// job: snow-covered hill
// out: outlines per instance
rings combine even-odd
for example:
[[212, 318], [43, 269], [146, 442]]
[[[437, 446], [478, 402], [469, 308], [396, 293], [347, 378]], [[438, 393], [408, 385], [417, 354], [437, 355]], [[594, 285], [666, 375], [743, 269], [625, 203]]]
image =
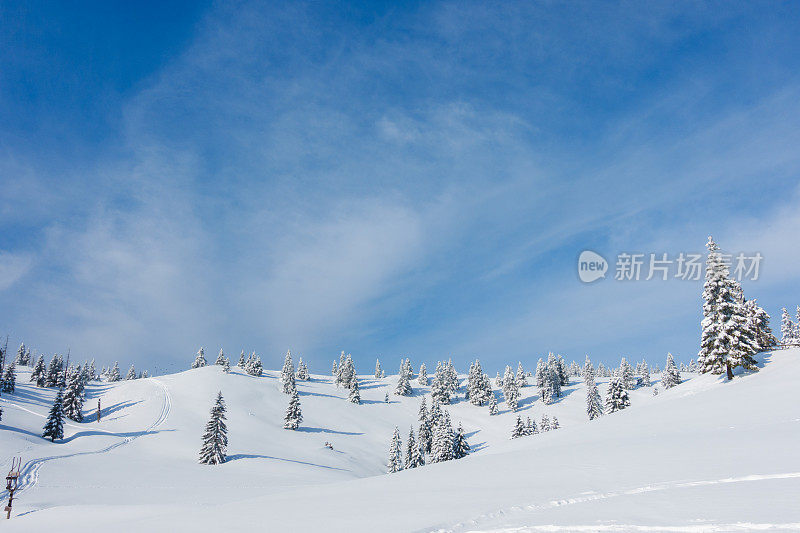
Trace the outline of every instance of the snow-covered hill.
[[[717, 376], [692, 376], [682, 385], [653, 396], [651, 387], [632, 391], [630, 409], [587, 422], [583, 383], [572, 383], [555, 405], [543, 406], [534, 387], [523, 388], [519, 414], [539, 420], [544, 413], [557, 416], [562, 426], [559, 430], [509, 441], [515, 415], [501, 403], [497, 417], [462, 400], [448, 408], [455, 424], [462, 421], [474, 453], [465, 458], [389, 475], [384, 474], [390, 436], [396, 424], [405, 440], [410, 424], [415, 426], [421, 395], [429, 390], [414, 383], [415, 396], [383, 398], [398, 378], [361, 379], [362, 405], [351, 405], [326, 375], [298, 384], [305, 421], [297, 432], [282, 429], [282, 416], [288, 402], [274, 371], [258, 378], [212, 366], [167, 376], [90, 387], [86, 422], [67, 426], [64, 443], [52, 444], [39, 436], [55, 391], [28, 386], [26, 372], [20, 372], [18, 392], [2, 396], [3, 420], [0, 425], [1, 468], [8, 468], [12, 454], [24, 457], [23, 487], [15, 501], [13, 518], [2, 526], [10, 531], [95, 531], [256, 530], [283, 531], [493, 531], [578, 530], [715, 531], [765, 529], [800, 530], [800, 413], [795, 392], [800, 366], [800, 349], [762, 355], [762, 371], [727, 382]], [[229, 461], [216, 467], [197, 464], [200, 436], [217, 390], [221, 390], [228, 406]], [[98, 424], [91, 410], [100, 397], [104, 415]]]

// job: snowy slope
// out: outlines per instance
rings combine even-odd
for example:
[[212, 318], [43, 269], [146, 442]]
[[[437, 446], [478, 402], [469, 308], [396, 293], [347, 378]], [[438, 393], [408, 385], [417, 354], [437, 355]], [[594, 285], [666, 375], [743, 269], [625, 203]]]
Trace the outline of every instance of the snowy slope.
[[[585, 420], [583, 384], [572, 384], [557, 405], [542, 406], [533, 387], [522, 389], [521, 414], [539, 419], [543, 412], [559, 417], [561, 430], [510, 441], [508, 437], [516, 414], [504, 411], [498, 417], [463, 401], [449, 408], [455, 424], [462, 420], [475, 453], [467, 458], [390, 475], [382, 475], [392, 429], [399, 424], [404, 440], [416, 416], [420, 397], [382, 399], [397, 379], [362, 380], [363, 405], [354, 405], [322, 375], [311, 382], [298, 382], [304, 414], [303, 431], [282, 430], [282, 414], [287, 402], [273, 371], [260, 378], [208, 367], [160, 378], [94, 386], [89, 396], [100, 394], [110, 410], [101, 423], [88, 422], [69, 427], [65, 444], [51, 444], [38, 437], [48, 408], [53, 392], [23, 385], [16, 395], [4, 395], [0, 440], [3, 460], [19, 452], [28, 466], [13, 520], [3, 524], [10, 531], [38, 531], [58, 526], [67, 530], [180, 530], [371, 531], [410, 531], [440, 529], [448, 531], [604, 530], [661, 530], [690, 531], [750, 529], [763, 526], [800, 531], [800, 461], [796, 449], [800, 439], [800, 410], [793, 394], [800, 365], [800, 349], [765, 354], [762, 371], [727, 383], [714, 376], [698, 376], [653, 398], [651, 388], [632, 391], [632, 408], [589, 423]], [[222, 390], [229, 408], [230, 462], [213, 468], [196, 464], [200, 435], [216, 390]], [[322, 446], [326, 439], [334, 444], [333, 452]]]

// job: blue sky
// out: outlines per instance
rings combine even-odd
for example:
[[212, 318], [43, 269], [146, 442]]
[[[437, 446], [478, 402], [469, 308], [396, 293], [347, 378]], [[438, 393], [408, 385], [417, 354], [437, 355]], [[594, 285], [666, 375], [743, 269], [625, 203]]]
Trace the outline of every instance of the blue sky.
[[339, 350], [351, 352], [363, 372], [379, 357], [393, 371], [401, 356], [430, 363], [450, 356], [463, 367], [475, 356], [492, 372], [521, 359], [527, 366], [549, 351], [616, 364], [621, 356], [661, 363], [669, 350], [686, 362], [698, 348], [701, 281], [578, 282], [575, 263], [582, 249], [596, 250], [612, 261], [619, 252], [701, 252], [709, 233], [729, 252], [762, 252], [761, 278], [743, 285], [773, 316], [800, 303], [800, 150], [800, 7], [793, 3], [620, 3], [298, 3], [111, 3], [88, 5], [0, 1], [0, 331], [45, 353], [61, 351], [163, 371], [184, 368], [202, 344], [208, 352], [255, 350], [274, 368], [289, 348], [309, 361], [312, 372], [327, 372]]

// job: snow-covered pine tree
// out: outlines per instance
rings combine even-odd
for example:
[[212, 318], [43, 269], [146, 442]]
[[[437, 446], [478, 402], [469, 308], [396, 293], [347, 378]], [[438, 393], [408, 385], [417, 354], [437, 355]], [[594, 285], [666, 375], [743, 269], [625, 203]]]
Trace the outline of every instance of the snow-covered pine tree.
[[594, 376], [594, 369], [587, 355], [583, 371], [587, 394], [587, 398], [586, 402], [587, 406], [587, 414], [590, 421], [602, 416], [603, 412], [602, 402]]
[[414, 449], [414, 454], [412, 460], [412, 464], [416, 465], [416, 467], [420, 467], [425, 465], [425, 453], [422, 448], [422, 444], [418, 441]]
[[376, 362], [374, 376], [375, 379], [380, 379], [381, 377], [381, 371], [382, 373], [381, 365], [379, 359], [376, 359]]
[[110, 382], [117, 382], [121, 380], [121, 375], [118, 362], [115, 362], [113, 368], [109, 371], [107, 380]]
[[516, 412], [518, 408], [519, 390], [515, 376], [510, 366], [507, 365], [503, 380], [504, 385], [503, 388], [503, 392], [505, 401], [511, 411]]
[[259, 356], [254, 352], [253, 352], [250, 357], [246, 370], [247, 374], [259, 377], [263, 374], [263, 367], [262, 362]]
[[489, 403], [489, 414], [492, 415], [496, 415], [498, 412], [497, 401], [496, 397], [494, 393], [493, 392], [490, 396]]
[[474, 405], [481, 406], [488, 401], [491, 394], [491, 387], [488, 382], [488, 378], [483, 371], [478, 359], [470, 366], [470, 370], [468, 375], [467, 396], [470, 402]]
[[408, 371], [406, 367], [406, 363], [402, 361], [399, 372], [399, 377], [397, 385], [394, 391], [394, 395], [405, 396], [410, 396], [412, 393], [412, 389], [410, 385]]
[[406, 469], [419, 467], [419, 451], [414, 434], [413, 425], [410, 429], [408, 439], [406, 443], [406, 447], [404, 461], [404, 466]]
[[[223, 373], [228, 374], [230, 371], [230, 363], [228, 359], [229, 358], [225, 358], [222, 364], [222, 369]], [[146, 376], [147, 378], [147, 371], [144, 371], [141, 377], [145, 378]]]
[[62, 390], [59, 389], [52, 406], [47, 419], [42, 436], [44, 438], [50, 438], [51, 442], [53, 442], [57, 439], [63, 439], [63, 395]]
[[425, 363], [421, 363], [419, 371], [417, 381], [420, 386], [426, 386], [429, 384], [429, 380]]
[[514, 427], [511, 434], [511, 439], [515, 439], [526, 435], [526, 426], [519, 414], [516, 419]]
[[606, 411], [610, 414], [628, 407], [630, 403], [627, 391], [624, 388], [619, 377], [612, 377], [609, 383], [606, 400]]
[[215, 365], [223, 366], [225, 361], [227, 360], [227, 359], [224, 354], [223, 349], [221, 348], [215, 361]]
[[2, 386], [1, 388], [3, 393], [14, 393], [16, 385], [16, 363], [13, 359], [8, 365], [2, 378]]
[[402, 442], [400, 437], [399, 428], [396, 426], [391, 440], [389, 452], [389, 457], [387, 465], [387, 473], [394, 473], [403, 470], [402, 451]]
[[302, 415], [300, 402], [298, 393], [295, 387], [290, 394], [290, 399], [284, 419], [284, 428], [287, 429], [294, 430], [298, 428], [303, 419]]
[[567, 367], [565, 361], [561, 355], [557, 355], [556, 359], [557, 363], [557, 367], [556, 367], [559, 378], [558, 396], [561, 397], [561, 387], [568, 385], [569, 381], [569, 375], [567, 371]]
[[353, 375], [351, 383], [349, 389], [348, 400], [352, 403], [356, 404], [360, 404], [361, 400], [359, 386], [357, 376]]
[[550, 420], [546, 414], [542, 414], [541, 427], [540, 425], [541, 429], [542, 432], [546, 432], [550, 430], [551, 428]]
[[388, 392], [384, 394], [386, 395], [385, 396], [384, 401], [387, 404], [391, 403], [390, 402], [390, 400]]
[[46, 378], [46, 369], [43, 355], [40, 355], [35, 365], [31, 374], [30, 381], [34, 383], [39, 387], [44, 387]]
[[526, 431], [528, 435], [534, 435], [538, 433], [538, 431], [536, 423], [528, 417], [526, 420]]
[[96, 360], [92, 359], [89, 364], [87, 372], [89, 381], [90, 380], [96, 380], [97, 378], [96, 370], [95, 365], [95, 361]]
[[68, 418], [77, 422], [83, 422], [82, 409], [85, 395], [83, 382], [79, 373], [73, 370], [69, 373], [67, 387], [64, 393], [62, 404], [64, 415]]
[[785, 307], [782, 309], [781, 332], [781, 344], [785, 345], [790, 344], [794, 341], [794, 325], [792, 322], [791, 317], [786, 308]]
[[131, 365], [127, 374], [125, 380], [133, 380], [137, 378], [136, 372], [134, 366], [135, 365]]
[[[649, 366], [643, 361], [641, 369], [641, 373], [640, 382], [641, 386], [646, 387], [651, 387], [651, 378], [649, 368]], [[692, 367], [694, 364], [693, 359], [690, 364], [690, 372]]]
[[553, 416], [551, 423], [551, 429], [553, 429], [554, 430], [559, 428], [561, 426], [560, 425], [556, 416]]
[[758, 305], [756, 300], [752, 299], [745, 302], [748, 318], [749, 327], [755, 331], [755, 338], [759, 352], [768, 350], [776, 345], [777, 341], [770, 327], [770, 317], [763, 308]]
[[59, 356], [57, 354], [53, 356], [47, 368], [46, 376], [45, 381], [45, 387], [51, 388], [57, 386], [59, 379], [59, 375], [62, 369]]
[[243, 369], [245, 368], [246, 360], [245, 353], [243, 349], [240, 354], [240, 356], [239, 360], [237, 364], [238, 367]]
[[23, 343], [21, 343], [17, 353], [16, 360], [17, 364], [21, 366], [26, 366], [31, 363], [29, 363], [27, 355], [29, 352], [23, 341]]
[[733, 311], [727, 323], [723, 325], [723, 333], [728, 339], [728, 356], [727, 363], [730, 368], [741, 367], [746, 370], [757, 370], [756, 361], [754, 357], [760, 350], [758, 339], [758, 326], [753, 319], [754, 313], [749, 308], [742, 295], [741, 286], [733, 279], [731, 283], [738, 289], [735, 294]]
[[434, 426], [433, 435], [433, 439], [431, 455], [431, 462], [441, 462], [453, 459], [453, 431], [450, 422], [449, 416], [446, 416], [446, 410]]
[[204, 349], [202, 346], [198, 351], [196, 357], [191, 366], [192, 369], [203, 367], [207, 364], [206, 360], [204, 356]]
[[428, 414], [425, 397], [423, 395], [418, 414], [419, 428], [418, 432], [419, 438], [419, 445], [425, 453], [430, 453], [432, 445], [432, 424]]
[[226, 413], [226, 406], [221, 391], [219, 391], [215, 403], [210, 412], [211, 417], [205, 428], [202, 438], [203, 443], [199, 455], [199, 462], [202, 464], [214, 465], [226, 462], [226, 454], [228, 442], [225, 411]]
[[729, 269], [712, 237], [710, 235], [707, 245], [708, 252], [704, 288], [702, 295], [704, 299], [701, 341], [701, 346], [698, 356], [699, 372], [704, 373], [722, 374], [727, 371], [728, 379], [733, 379], [732, 365], [728, 355], [733, 351], [740, 363], [744, 358], [743, 354], [746, 350], [737, 331], [742, 321], [738, 315], [743, 314], [740, 304], [744, 301], [740, 285], [729, 277]]
[[800, 305], [798, 305], [796, 311], [796, 320], [794, 328], [794, 333], [793, 337], [795, 343], [800, 343]]
[[634, 387], [634, 374], [633, 370], [628, 362], [625, 357], [622, 357], [620, 365], [620, 374], [621, 382], [622, 386], [627, 390], [632, 390]]
[[675, 364], [672, 354], [668, 353], [664, 371], [662, 372], [661, 381], [664, 388], [667, 389], [671, 388], [681, 383], [681, 379], [680, 374]]
[[522, 365], [520, 360], [518, 364], [516, 375], [515, 377], [518, 387], [522, 388], [528, 386], [525, 372]]
[[431, 395], [433, 400], [441, 404], [449, 404], [451, 399], [450, 394], [450, 388], [448, 384], [448, 378], [444, 367], [441, 362], [438, 362], [432, 384], [431, 385]]
[[543, 360], [540, 358], [537, 363], [535, 374], [535, 381], [537, 388], [542, 389], [545, 387], [545, 370], [546, 366]]
[[453, 459], [459, 459], [464, 457], [470, 453], [470, 447], [467, 440], [461, 423], [460, 422], [453, 436]]
[[299, 360], [297, 374], [297, 379], [303, 381], [307, 381], [311, 378], [306, 364], [301, 357]]
[[283, 386], [283, 392], [286, 394], [291, 394], [291, 392], [296, 385], [294, 376], [295, 372], [290, 351], [287, 350], [282, 370], [280, 376], [280, 380]]
[[503, 383], [502, 377], [500, 376], [499, 371], [496, 373], [495, 384], [497, 387], [502, 389]]
[[332, 366], [332, 375], [334, 379], [334, 383], [337, 384], [338, 372], [338, 366], [336, 360], [334, 360]]

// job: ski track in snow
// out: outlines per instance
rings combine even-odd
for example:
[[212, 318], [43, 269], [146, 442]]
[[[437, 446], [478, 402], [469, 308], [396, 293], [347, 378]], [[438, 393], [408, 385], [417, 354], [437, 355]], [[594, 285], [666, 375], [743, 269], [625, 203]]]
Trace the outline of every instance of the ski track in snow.
[[[139, 437], [152, 431], [162, 425], [168, 417], [171, 409], [171, 396], [168, 389], [164, 383], [155, 378], [147, 378], [153, 383], [159, 386], [163, 394], [162, 408], [156, 420], [138, 434], [125, 437], [120, 441], [95, 451], [88, 451], [42, 457], [29, 460], [20, 468], [20, 476], [19, 487], [16, 492], [22, 493], [36, 486], [39, 480], [40, 469], [46, 463], [50, 461], [86, 455], [102, 454], [128, 444]], [[44, 418], [45, 416], [13, 403], [4, 399], [4, 403]], [[82, 426], [69, 423], [64, 425], [84, 430], [89, 426]], [[97, 428], [92, 430], [99, 431], [116, 436], [115, 432]], [[0, 494], [0, 499], [5, 499], [8, 491], [4, 490]]]
[[754, 474], [745, 476], [724, 478], [715, 480], [704, 480], [684, 482], [667, 482], [652, 484], [637, 488], [599, 493], [590, 493], [570, 498], [554, 500], [541, 504], [535, 504], [512, 507], [477, 516], [465, 523], [461, 522], [449, 527], [426, 530], [437, 533], [453, 533], [459, 531], [474, 533], [479, 531], [497, 533], [503, 532], [512, 533], [521, 533], [527, 531], [674, 531], [678, 532], [711, 531], [783, 530], [800, 531], [800, 523], [782, 524], [757, 524], [753, 523], [729, 524], [712, 524], [677, 526], [611, 525], [543, 525], [518, 527], [479, 529], [481, 522], [487, 522], [509, 514], [544, 510], [593, 501], [667, 490], [733, 483], [782, 479], [800, 478], [800, 472], [778, 474]]

